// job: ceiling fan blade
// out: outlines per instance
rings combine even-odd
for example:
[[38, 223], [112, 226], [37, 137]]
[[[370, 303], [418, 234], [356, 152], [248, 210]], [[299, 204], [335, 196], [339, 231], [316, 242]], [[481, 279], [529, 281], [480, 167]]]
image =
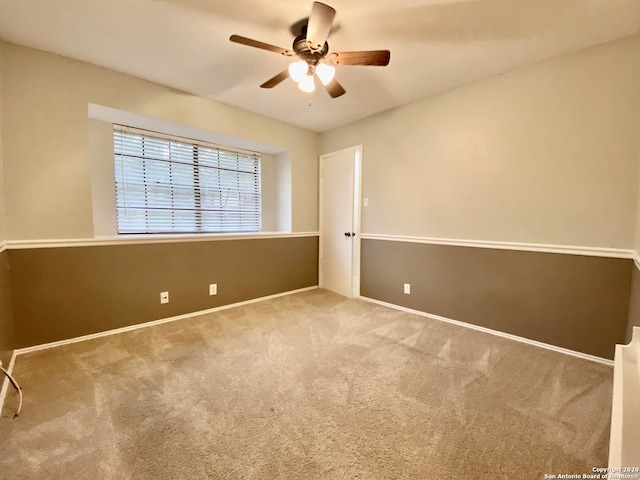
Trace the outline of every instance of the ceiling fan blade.
[[308, 24], [306, 36], [306, 39], [313, 50], [319, 50], [324, 46], [330, 31], [332, 23], [336, 13], [335, 9], [329, 6], [319, 2], [314, 2]]
[[325, 88], [332, 98], [336, 98], [346, 93], [346, 91], [338, 81], [334, 78], [326, 86], [325, 84]]
[[272, 88], [288, 78], [289, 78], [289, 74], [288, 69], [286, 69], [267, 81], [261, 85], [259, 86], [262, 88]]
[[281, 54], [285, 56], [293, 56], [295, 52], [283, 48], [255, 40], [245, 37], [237, 35], [233, 35], [228, 39], [232, 42], [242, 44], [248, 46], [262, 49], [270, 51]]
[[377, 66], [385, 66], [389, 64], [390, 58], [390, 50], [377, 50], [375, 51], [336, 52], [329, 55], [329, 61], [338, 65], [354, 65]]

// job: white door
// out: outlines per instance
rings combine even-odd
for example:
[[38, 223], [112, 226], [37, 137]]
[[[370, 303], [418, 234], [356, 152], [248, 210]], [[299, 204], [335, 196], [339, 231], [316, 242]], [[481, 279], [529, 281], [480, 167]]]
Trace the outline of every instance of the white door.
[[319, 286], [348, 297], [359, 296], [359, 280], [360, 214], [359, 209], [361, 157], [361, 147], [359, 146], [320, 156], [320, 247]]

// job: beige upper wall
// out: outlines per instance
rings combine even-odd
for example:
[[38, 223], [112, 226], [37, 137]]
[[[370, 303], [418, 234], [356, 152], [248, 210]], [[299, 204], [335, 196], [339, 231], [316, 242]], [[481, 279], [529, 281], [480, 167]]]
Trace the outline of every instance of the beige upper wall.
[[[370, 207], [363, 209], [363, 231], [368, 233], [625, 248], [633, 247], [637, 206], [640, 117], [640, 39], [636, 37], [580, 52], [408, 105], [319, 135], [321, 154], [361, 143], [364, 147], [363, 196], [370, 199]], [[290, 149], [292, 231], [317, 231], [317, 170], [318, 134], [129, 76], [43, 52], [0, 42], [0, 71], [6, 193], [8, 239], [81, 238], [93, 236], [87, 105], [94, 103]]]
[[325, 153], [363, 143], [363, 197], [369, 199], [369, 207], [362, 210], [362, 233], [621, 248], [633, 247], [638, 187], [638, 136], [640, 122], [640, 36], [597, 47], [540, 64], [398, 108], [322, 134], [320, 138], [320, 152]]
[[88, 104], [92, 103], [267, 144], [280, 146], [291, 152], [292, 231], [317, 231], [318, 134], [307, 130], [113, 71], [32, 49], [3, 43], [2, 78], [5, 176], [6, 180], [7, 234], [10, 240], [84, 238], [93, 237], [93, 226], [88, 121]]

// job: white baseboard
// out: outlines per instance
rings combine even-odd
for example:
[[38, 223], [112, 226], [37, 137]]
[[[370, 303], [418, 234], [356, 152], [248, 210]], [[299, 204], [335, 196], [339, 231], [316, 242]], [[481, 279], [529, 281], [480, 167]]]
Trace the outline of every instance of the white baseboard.
[[42, 350], [80, 342], [104, 337], [171, 322], [224, 310], [289, 295], [311, 290], [317, 289], [317, 286], [308, 287], [280, 293], [249, 300], [189, 313], [157, 320], [106, 331], [54, 342], [28, 347], [15, 350], [14, 355], [15, 356]]
[[[12, 374], [17, 356], [28, 353], [113, 335], [202, 315], [285, 296], [317, 289], [317, 286], [308, 287], [267, 296], [181, 315], [143, 323], [60, 341], [14, 350], [7, 371]], [[360, 296], [359, 299], [402, 311], [486, 333], [557, 352], [606, 365], [613, 366], [614, 361], [533, 340], [444, 317], [366, 297]], [[0, 393], [0, 414], [2, 410], [9, 385], [9, 380], [5, 376]]]
[[[0, 372], [2, 376], [2, 386], [0, 390], [0, 417], [2, 412], [6, 395], [9, 387], [10, 383], [9, 379], [3, 374], [5, 373]], [[16, 356], [16, 351], [14, 350], [8, 366], [6, 367], [6, 371], [10, 374], [12, 374], [13, 368], [15, 364]]]
[[613, 360], [606, 359], [599, 357], [537, 341], [514, 335], [448, 318], [412, 309], [370, 298], [361, 296], [359, 298], [366, 301], [402, 311], [467, 328], [501, 337], [542, 348], [572, 356], [613, 367], [614, 363]]

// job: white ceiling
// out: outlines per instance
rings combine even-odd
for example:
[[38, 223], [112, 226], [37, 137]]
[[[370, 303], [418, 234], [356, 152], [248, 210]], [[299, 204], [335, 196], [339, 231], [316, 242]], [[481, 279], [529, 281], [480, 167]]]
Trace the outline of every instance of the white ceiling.
[[640, 32], [640, 0], [378, 0], [324, 0], [338, 11], [329, 40], [330, 51], [390, 49], [392, 58], [389, 67], [337, 66], [337, 77], [348, 93], [334, 100], [321, 88], [312, 94], [301, 93], [290, 78], [270, 91], [258, 86], [287, 67], [291, 60], [274, 53], [228, 42], [232, 33], [291, 49], [293, 38], [291, 25], [310, 15], [312, 0], [47, 0], [0, 0], [0, 39], [100, 65], [320, 132], [425, 97], [534, 63]]

